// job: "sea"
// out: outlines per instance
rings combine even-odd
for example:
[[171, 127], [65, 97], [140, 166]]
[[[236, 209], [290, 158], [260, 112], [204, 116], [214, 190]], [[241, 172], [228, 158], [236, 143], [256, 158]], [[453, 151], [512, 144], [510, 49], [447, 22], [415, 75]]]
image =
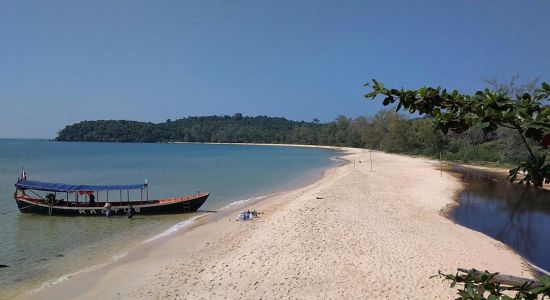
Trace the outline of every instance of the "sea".
[[[309, 183], [322, 176], [322, 171], [337, 164], [337, 152], [329, 149], [271, 146], [238, 145], [114, 143], [60, 142], [44, 140], [14, 139], [0, 139], [0, 266], [0, 299], [8, 298], [60, 282], [72, 274], [93, 269], [122, 257], [135, 245], [171, 234], [192, 223], [198, 216], [223, 210], [233, 205], [257, 199]], [[210, 198], [197, 213], [174, 215], [144, 216], [136, 215], [130, 219], [123, 217], [77, 217], [45, 216], [19, 213], [13, 199], [14, 185], [23, 167], [29, 180], [75, 184], [139, 184], [149, 181], [149, 199], [189, 195], [198, 191], [211, 193]]]

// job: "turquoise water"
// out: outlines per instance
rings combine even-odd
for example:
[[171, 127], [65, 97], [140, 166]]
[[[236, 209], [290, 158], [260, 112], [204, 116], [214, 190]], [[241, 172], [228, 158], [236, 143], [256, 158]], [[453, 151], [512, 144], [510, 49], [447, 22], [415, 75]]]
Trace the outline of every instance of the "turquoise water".
[[62, 276], [112, 259], [116, 255], [123, 254], [130, 246], [141, 242], [201, 213], [163, 216], [136, 216], [131, 219], [121, 217], [103, 218], [40, 216], [20, 214], [12, 197], [14, 190], [13, 186], [22, 167], [26, 168], [28, 179], [44, 181], [89, 184], [121, 184], [149, 182], [149, 199], [194, 194], [197, 190], [211, 192], [211, 197], [200, 210], [217, 210], [237, 201], [277, 192], [319, 175], [322, 170], [334, 164], [335, 151], [319, 149], [289, 147], [187, 144], [129, 144], [107, 143], [72, 143], [30, 140], [0, 139], [0, 263], [10, 267], [0, 269], [0, 298], [11, 296], [26, 289], [39, 287], [40, 282], [53, 281]]

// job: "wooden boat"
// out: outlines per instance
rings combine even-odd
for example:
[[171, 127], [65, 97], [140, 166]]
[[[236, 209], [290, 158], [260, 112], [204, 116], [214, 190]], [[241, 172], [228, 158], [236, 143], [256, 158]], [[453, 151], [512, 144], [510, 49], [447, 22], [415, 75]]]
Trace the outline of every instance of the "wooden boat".
[[[24, 172], [15, 184], [16, 190], [14, 194], [14, 198], [21, 213], [30, 213], [46, 215], [83, 216], [96, 216], [148, 214], [174, 214], [194, 212], [200, 208], [208, 197], [210, 193], [199, 193], [182, 197], [152, 200], [148, 200], [148, 183], [128, 185], [75, 185], [59, 183], [51, 183], [27, 180]], [[140, 190], [140, 200], [130, 200], [130, 194], [131, 190]]]

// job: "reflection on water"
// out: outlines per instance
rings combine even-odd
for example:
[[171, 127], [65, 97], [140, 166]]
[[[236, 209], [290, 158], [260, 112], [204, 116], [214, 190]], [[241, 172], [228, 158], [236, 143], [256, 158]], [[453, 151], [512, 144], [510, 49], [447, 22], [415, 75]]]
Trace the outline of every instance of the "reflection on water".
[[459, 195], [459, 204], [451, 213], [451, 218], [458, 223], [469, 228], [479, 231], [507, 244], [532, 263], [546, 270], [550, 270], [550, 207], [550, 191], [531, 188], [501, 180], [497, 181], [489, 179], [485, 175], [471, 169], [456, 166], [452, 169], [466, 184], [466, 189]]

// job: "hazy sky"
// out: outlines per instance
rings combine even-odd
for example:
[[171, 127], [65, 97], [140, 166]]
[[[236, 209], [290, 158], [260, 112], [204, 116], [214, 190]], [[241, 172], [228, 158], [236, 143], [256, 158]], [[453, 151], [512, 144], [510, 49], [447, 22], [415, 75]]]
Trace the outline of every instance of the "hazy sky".
[[109, 119], [128, 119], [158, 122], [193, 115], [232, 114], [283, 116], [291, 119], [308, 121], [316, 117], [328, 122], [340, 114], [351, 116], [372, 115], [381, 108], [380, 104], [364, 100], [364, 83], [374, 77], [393, 87], [417, 87], [425, 85], [440, 85], [468, 92], [484, 87], [483, 78], [507, 79], [519, 74], [524, 81], [534, 78], [550, 81], [550, 0], [529, 1], [450, 1], [320, 1], [230, 1], [128, 1], [119, 0], [93, 1], [8, 1], [0, 0], [0, 137], [30, 137], [51, 138], [66, 125], [82, 120]]

